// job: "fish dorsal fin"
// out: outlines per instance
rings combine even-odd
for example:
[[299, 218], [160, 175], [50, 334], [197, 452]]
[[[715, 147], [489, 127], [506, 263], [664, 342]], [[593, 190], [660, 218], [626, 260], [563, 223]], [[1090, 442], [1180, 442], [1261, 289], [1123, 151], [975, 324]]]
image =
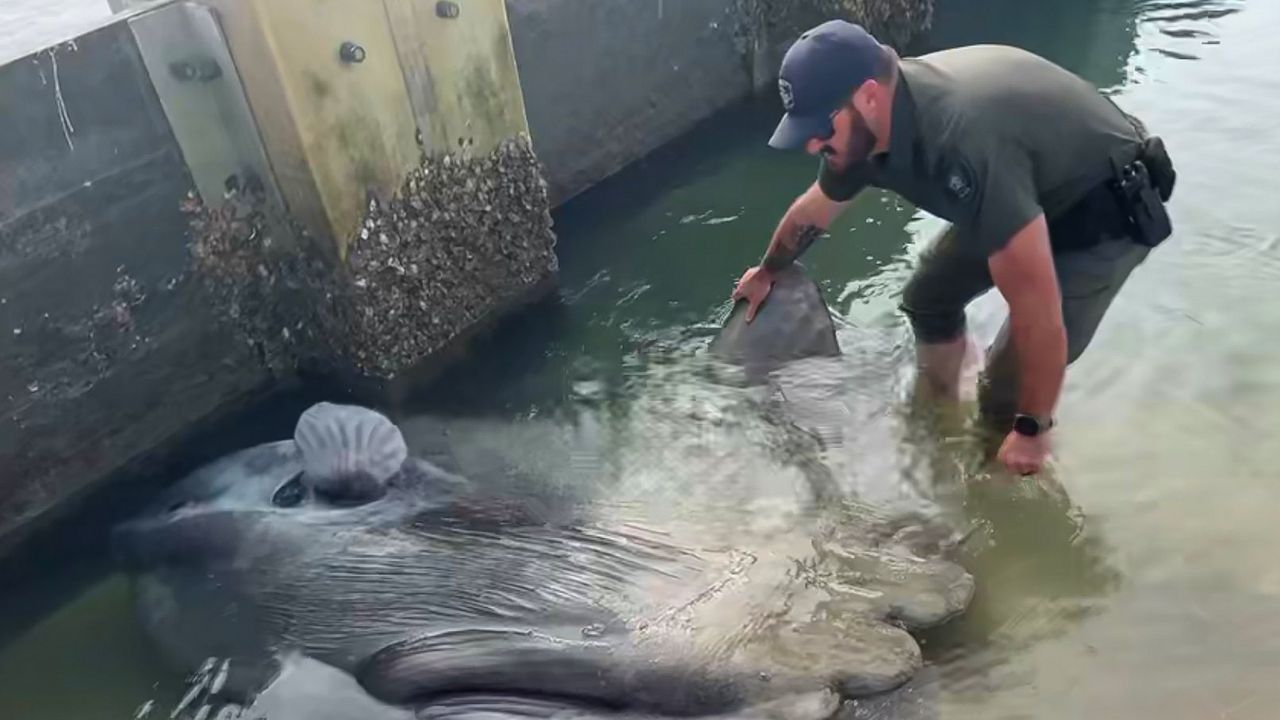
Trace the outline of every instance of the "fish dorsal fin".
[[398, 472], [408, 456], [407, 446], [400, 430], [384, 415], [363, 407], [322, 402], [311, 407], [301, 415], [296, 426], [294, 439], [302, 456], [305, 480], [313, 485], [327, 485], [357, 478], [371, 479], [381, 485]]

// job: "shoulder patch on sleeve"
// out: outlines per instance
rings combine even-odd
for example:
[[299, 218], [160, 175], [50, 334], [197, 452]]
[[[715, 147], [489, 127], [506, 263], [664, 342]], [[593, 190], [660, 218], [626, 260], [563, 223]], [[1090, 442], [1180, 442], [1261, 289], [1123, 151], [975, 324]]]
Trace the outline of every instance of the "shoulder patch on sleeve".
[[965, 204], [975, 197], [975, 176], [968, 164], [962, 161], [953, 161], [945, 172], [944, 183], [947, 192], [956, 200]]

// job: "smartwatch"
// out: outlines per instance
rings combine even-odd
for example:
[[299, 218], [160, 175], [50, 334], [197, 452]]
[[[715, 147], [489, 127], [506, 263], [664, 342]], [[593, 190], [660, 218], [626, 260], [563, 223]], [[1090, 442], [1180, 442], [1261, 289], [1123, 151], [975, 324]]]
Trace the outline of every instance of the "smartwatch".
[[1032, 415], [1024, 414], [1016, 414], [1013, 423], [1013, 430], [1022, 435], [1030, 437], [1034, 437], [1048, 431], [1054, 424], [1051, 419], [1043, 420]]

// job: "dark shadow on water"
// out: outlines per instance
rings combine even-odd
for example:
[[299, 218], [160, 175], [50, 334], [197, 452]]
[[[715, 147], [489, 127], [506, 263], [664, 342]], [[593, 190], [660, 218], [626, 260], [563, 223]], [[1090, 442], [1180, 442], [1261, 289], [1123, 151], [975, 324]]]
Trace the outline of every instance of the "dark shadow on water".
[[782, 112], [780, 102], [772, 92], [750, 95], [702, 120], [684, 134], [652, 152], [558, 207], [553, 214], [560, 241], [557, 249], [563, 262], [573, 262], [573, 256], [588, 250], [577, 246], [582, 242], [599, 241], [589, 230], [632, 215], [660, 201], [671, 193], [700, 180], [717, 176], [745, 150], [755, 146], [764, 146]]
[[532, 407], [555, 407], [569, 395], [569, 380], [558, 366], [562, 352], [559, 342], [571, 320], [571, 310], [562, 294], [556, 293], [497, 322], [492, 330], [470, 343], [465, 356], [448, 366], [436, 377], [428, 382], [409, 387], [401, 400], [395, 403], [394, 414], [398, 415], [428, 412], [455, 415], [516, 415]]

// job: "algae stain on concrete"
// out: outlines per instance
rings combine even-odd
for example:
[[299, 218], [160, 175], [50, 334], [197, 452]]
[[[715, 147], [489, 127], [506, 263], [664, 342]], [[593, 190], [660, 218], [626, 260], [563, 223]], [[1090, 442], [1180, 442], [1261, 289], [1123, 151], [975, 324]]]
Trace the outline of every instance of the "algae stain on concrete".
[[523, 94], [516, 67], [509, 33], [505, 27], [494, 33], [489, 58], [498, 59], [487, 66], [491, 69], [494, 92], [492, 97], [498, 105], [501, 114], [490, 115], [498, 123], [494, 130], [495, 134], [522, 132], [528, 130], [524, 113]]
[[340, 148], [348, 154], [354, 180], [353, 195], [363, 198], [366, 191], [377, 190], [380, 174], [377, 159], [387, 155], [386, 144], [374, 128], [358, 122], [344, 122], [338, 127], [337, 134]]
[[494, 150], [502, 141], [528, 131], [524, 115], [524, 98], [518, 76], [503, 0], [479, 0], [467, 5], [459, 19], [439, 20], [430, 10], [403, 0], [386, 0], [400, 59], [427, 153], [451, 152], [465, 146], [478, 154]]
[[458, 86], [457, 103], [459, 108], [468, 119], [466, 125], [458, 128], [458, 134], [463, 138], [473, 138], [478, 135], [487, 143], [502, 135], [510, 125], [505, 94], [498, 80], [493, 76], [491, 63], [472, 62], [464, 70]]
[[325, 101], [332, 95], [333, 89], [331, 83], [316, 73], [314, 72], [307, 72], [307, 78], [312, 96], [319, 102]]
[[[367, 191], [388, 197], [417, 161], [416, 129], [392, 33], [381, 1], [245, 0], [261, 20], [253, 26], [264, 34], [263, 55], [271, 63], [284, 89], [283, 97], [263, 96], [258, 102], [282, 116], [315, 185], [323, 216], [306, 219], [308, 226], [334, 246], [335, 254], [345, 256], [345, 240], [356, 231], [367, 204]], [[339, 49], [344, 42], [357, 42], [366, 52], [361, 63], [341, 60]]]

